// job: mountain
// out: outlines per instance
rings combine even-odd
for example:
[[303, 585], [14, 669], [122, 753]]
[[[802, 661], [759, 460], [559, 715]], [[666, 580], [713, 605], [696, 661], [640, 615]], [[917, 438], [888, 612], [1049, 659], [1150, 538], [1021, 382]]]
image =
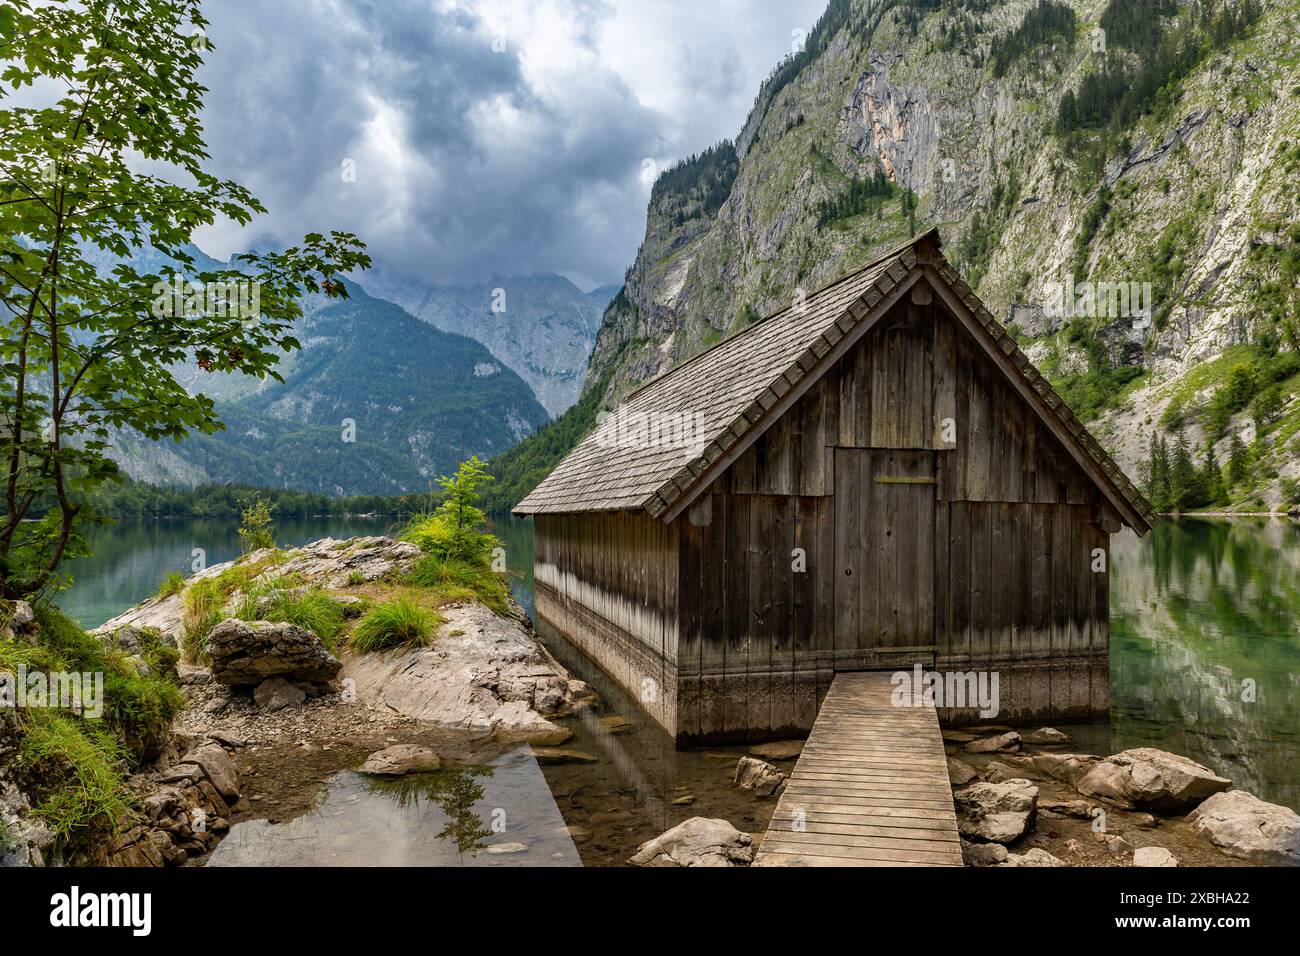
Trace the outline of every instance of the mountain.
[[[1293, 50], [1300, 9], [1294, 1], [1068, 0], [832, 0], [801, 51], [782, 62], [762, 87], [737, 138], [686, 161], [663, 175], [652, 190], [644, 241], [623, 287], [603, 315], [582, 403], [496, 463], [502, 493], [526, 491], [576, 436], [635, 386], [863, 263], [925, 226], [938, 224], [950, 258], [1134, 479], [1147, 477], [1153, 440], [1173, 449], [1174, 469], [1160, 465], [1169, 506], [1221, 505], [1244, 509], [1300, 498], [1300, 292], [1300, 222], [1295, 185], [1300, 175], [1300, 73]], [[1133, 284], [1144, 308], [1095, 308]]]
[[603, 311], [616, 292], [618, 287], [601, 287], [585, 294], [562, 275], [544, 274], [527, 276], [495, 277], [486, 282], [462, 286], [425, 285], [378, 275], [365, 277], [369, 290], [398, 305], [441, 330], [467, 336], [485, 344], [498, 361], [518, 374], [532, 389], [537, 398], [552, 416], [557, 416], [574, 404], [581, 393], [589, 356]]
[[391, 494], [427, 490], [436, 476], [452, 472], [459, 461], [475, 453], [486, 458], [504, 451], [547, 421], [548, 416], [524, 381], [475, 340], [442, 331], [350, 283], [348, 301], [315, 298], [307, 303], [296, 334], [304, 346], [279, 366], [284, 382], [208, 375], [186, 365], [177, 372], [183, 383], [215, 397], [225, 431], [189, 437], [179, 443], [154, 442], [123, 433], [115, 444], [116, 457], [131, 477], [156, 483], [234, 482], [333, 494]]

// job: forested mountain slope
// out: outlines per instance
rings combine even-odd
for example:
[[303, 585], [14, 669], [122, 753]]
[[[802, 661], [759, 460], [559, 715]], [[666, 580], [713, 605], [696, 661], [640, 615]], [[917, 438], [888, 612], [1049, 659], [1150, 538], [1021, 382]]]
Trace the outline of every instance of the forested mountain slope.
[[[802, 51], [776, 67], [737, 138], [669, 170], [654, 187], [643, 246], [603, 319], [588, 373], [586, 396], [573, 412], [498, 462], [502, 505], [545, 473], [566, 445], [637, 384], [857, 266], [926, 225], [940, 226], [946, 253], [1159, 507], [1256, 507], [1300, 500], [1299, 320], [1300, 230], [1296, 185], [1300, 178], [1300, 5], [1293, 0], [1091, 0], [896, 0], [833, 0]], [[1108, 302], [1133, 282], [1136, 295], [1112, 311]]]

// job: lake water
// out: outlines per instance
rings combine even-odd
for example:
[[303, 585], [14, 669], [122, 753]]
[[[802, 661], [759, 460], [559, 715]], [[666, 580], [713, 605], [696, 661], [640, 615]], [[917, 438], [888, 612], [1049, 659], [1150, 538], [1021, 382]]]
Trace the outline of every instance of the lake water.
[[[1114, 538], [1112, 565], [1111, 720], [1062, 727], [1075, 738], [1075, 750], [1104, 754], [1141, 745], [1188, 755], [1269, 801], [1300, 808], [1300, 525], [1287, 520], [1185, 520], [1163, 524], [1142, 540], [1127, 532]], [[460, 786], [428, 780], [423, 795], [375, 788], [344, 767], [327, 779], [312, 811], [285, 824], [251, 820], [235, 827], [212, 860], [216, 863], [339, 863], [364, 860], [475, 865], [619, 864], [642, 842], [691, 816], [723, 817], [743, 829], [762, 830], [774, 802], [753, 800], [730, 786], [731, 774], [743, 747], [681, 753], [625, 693], [544, 623], [538, 633], [562, 662], [603, 696], [607, 711], [629, 717], [632, 731], [611, 735], [591, 714], [570, 723], [574, 746], [599, 758], [595, 764], [538, 766], [525, 749], [495, 757]], [[95, 626], [156, 590], [168, 571], [188, 571], [194, 548], [205, 548], [208, 564], [227, 559], [239, 552], [233, 522], [179, 520], [123, 523], [94, 533], [96, 556], [75, 566], [76, 584], [59, 599], [62, 608], [87, 626]], [[528, 833], [529, 852], [517, 855], [465, 852], [462, 820], [485, 819], [507, 799], [522, 810], [514, 818]], [[279, 522], [279, 543], [291, 546], [321, 537], [388, 533], [393, 519], [314, 518]], [[532, 523], [508, 518], [493, 529], [504, 542], [516, 597], [532, 613]], [[576, 848], [565, 827], [576, 827], [584, 834]], [[463, 801], [448, 807], [447, 792]]]

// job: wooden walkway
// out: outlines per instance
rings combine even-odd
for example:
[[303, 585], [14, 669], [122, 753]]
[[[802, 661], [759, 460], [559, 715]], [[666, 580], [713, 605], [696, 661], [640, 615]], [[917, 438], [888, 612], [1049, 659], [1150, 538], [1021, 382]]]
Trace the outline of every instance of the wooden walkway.
[[962, 857], [940, 728], [934, 707], [894, 707], [890, 702], [890, 675], [885, 673], [845, 673], [835, 676], [805, 746], [775, 810], [753, 864], [760, 866], [962, 866]]

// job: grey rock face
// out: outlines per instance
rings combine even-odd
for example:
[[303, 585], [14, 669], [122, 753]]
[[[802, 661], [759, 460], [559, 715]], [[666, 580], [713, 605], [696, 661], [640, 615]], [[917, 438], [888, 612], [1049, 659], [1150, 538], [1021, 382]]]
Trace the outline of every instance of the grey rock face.
[[1135, 849], [1133, 859], [1133, 865], [1139, 867], [1179, 867], [1179, 861], [1173, 853], [1162, 847], [1149, 846]]
[[1122, 805], [1137, 806], [1170, 812], [1184, 812], [1211, 795], [1231, 787], [1231, 781], [1218, 776], [1207, 768], [1187, 758], [1152, 748], [1136, 748], [1113, 755], [1091, 767], [1075, 784], [1081, 793], [1110, 799]]
[[635, 866], [702, 866], [711, 867], [749, 865], [753, 860], [752, 836], [738, 830], [725, 820], [693, 817], [642, 845], [630, 861]]
[[304, 690], [280, 677], [273, 677], [262, 682], [254, 689], [253, 696], [258, 707], [267, 712], [274, 712], [303, 703], [307, 696]]
[[1300, 865], [1300, 816], [1288, 808], [1263, 801], [1246, 791], [1231, 790], [1210, 796], [1187, 818], [1195, 830], [1208, 838], [1217, 847], [1230, 856], [1262, 863], [1292, 866]]
[[250, 622], [228, 619], [217, 624], [208, 635], [208, 651], [212, 661], [212, 677], [219, 683], [235, 686], [259, 684], [270, 677], [282, 677], [296, 681], [325, 682], [333, 680], [342, 666], [340, 661], [330, 653], [313, 633], [290, 623]]
[[778, 794], [784, 790], [787, 776], [770, 764], [756, 758], [746, 756], [739, 759], [733, 781], [740, 789], [749, 791], [758, 797], [766, 797]]
[[1029, 780], [1018, 779], [999, 783], [979, 782], [958, 789], [954, 794], [959, 830], [962, 836], [972, 840], [1001, 843], [1009, 843], [1023, 836], [1033, 824], [1036, 813], [1038, 790]]
[[566, 714], [576, 696], [567, 673], [514, 619], [502, 618], [480, 605], [445, 608], [446, 622], [431, 646], [414, 650], [364, 654], [348, 653], [342, 676], [354, 680], [358, 699], [445, 727], [511, 736], [539, 744], [558, 744], [569, 738], [570, 732], [545, 718]]

